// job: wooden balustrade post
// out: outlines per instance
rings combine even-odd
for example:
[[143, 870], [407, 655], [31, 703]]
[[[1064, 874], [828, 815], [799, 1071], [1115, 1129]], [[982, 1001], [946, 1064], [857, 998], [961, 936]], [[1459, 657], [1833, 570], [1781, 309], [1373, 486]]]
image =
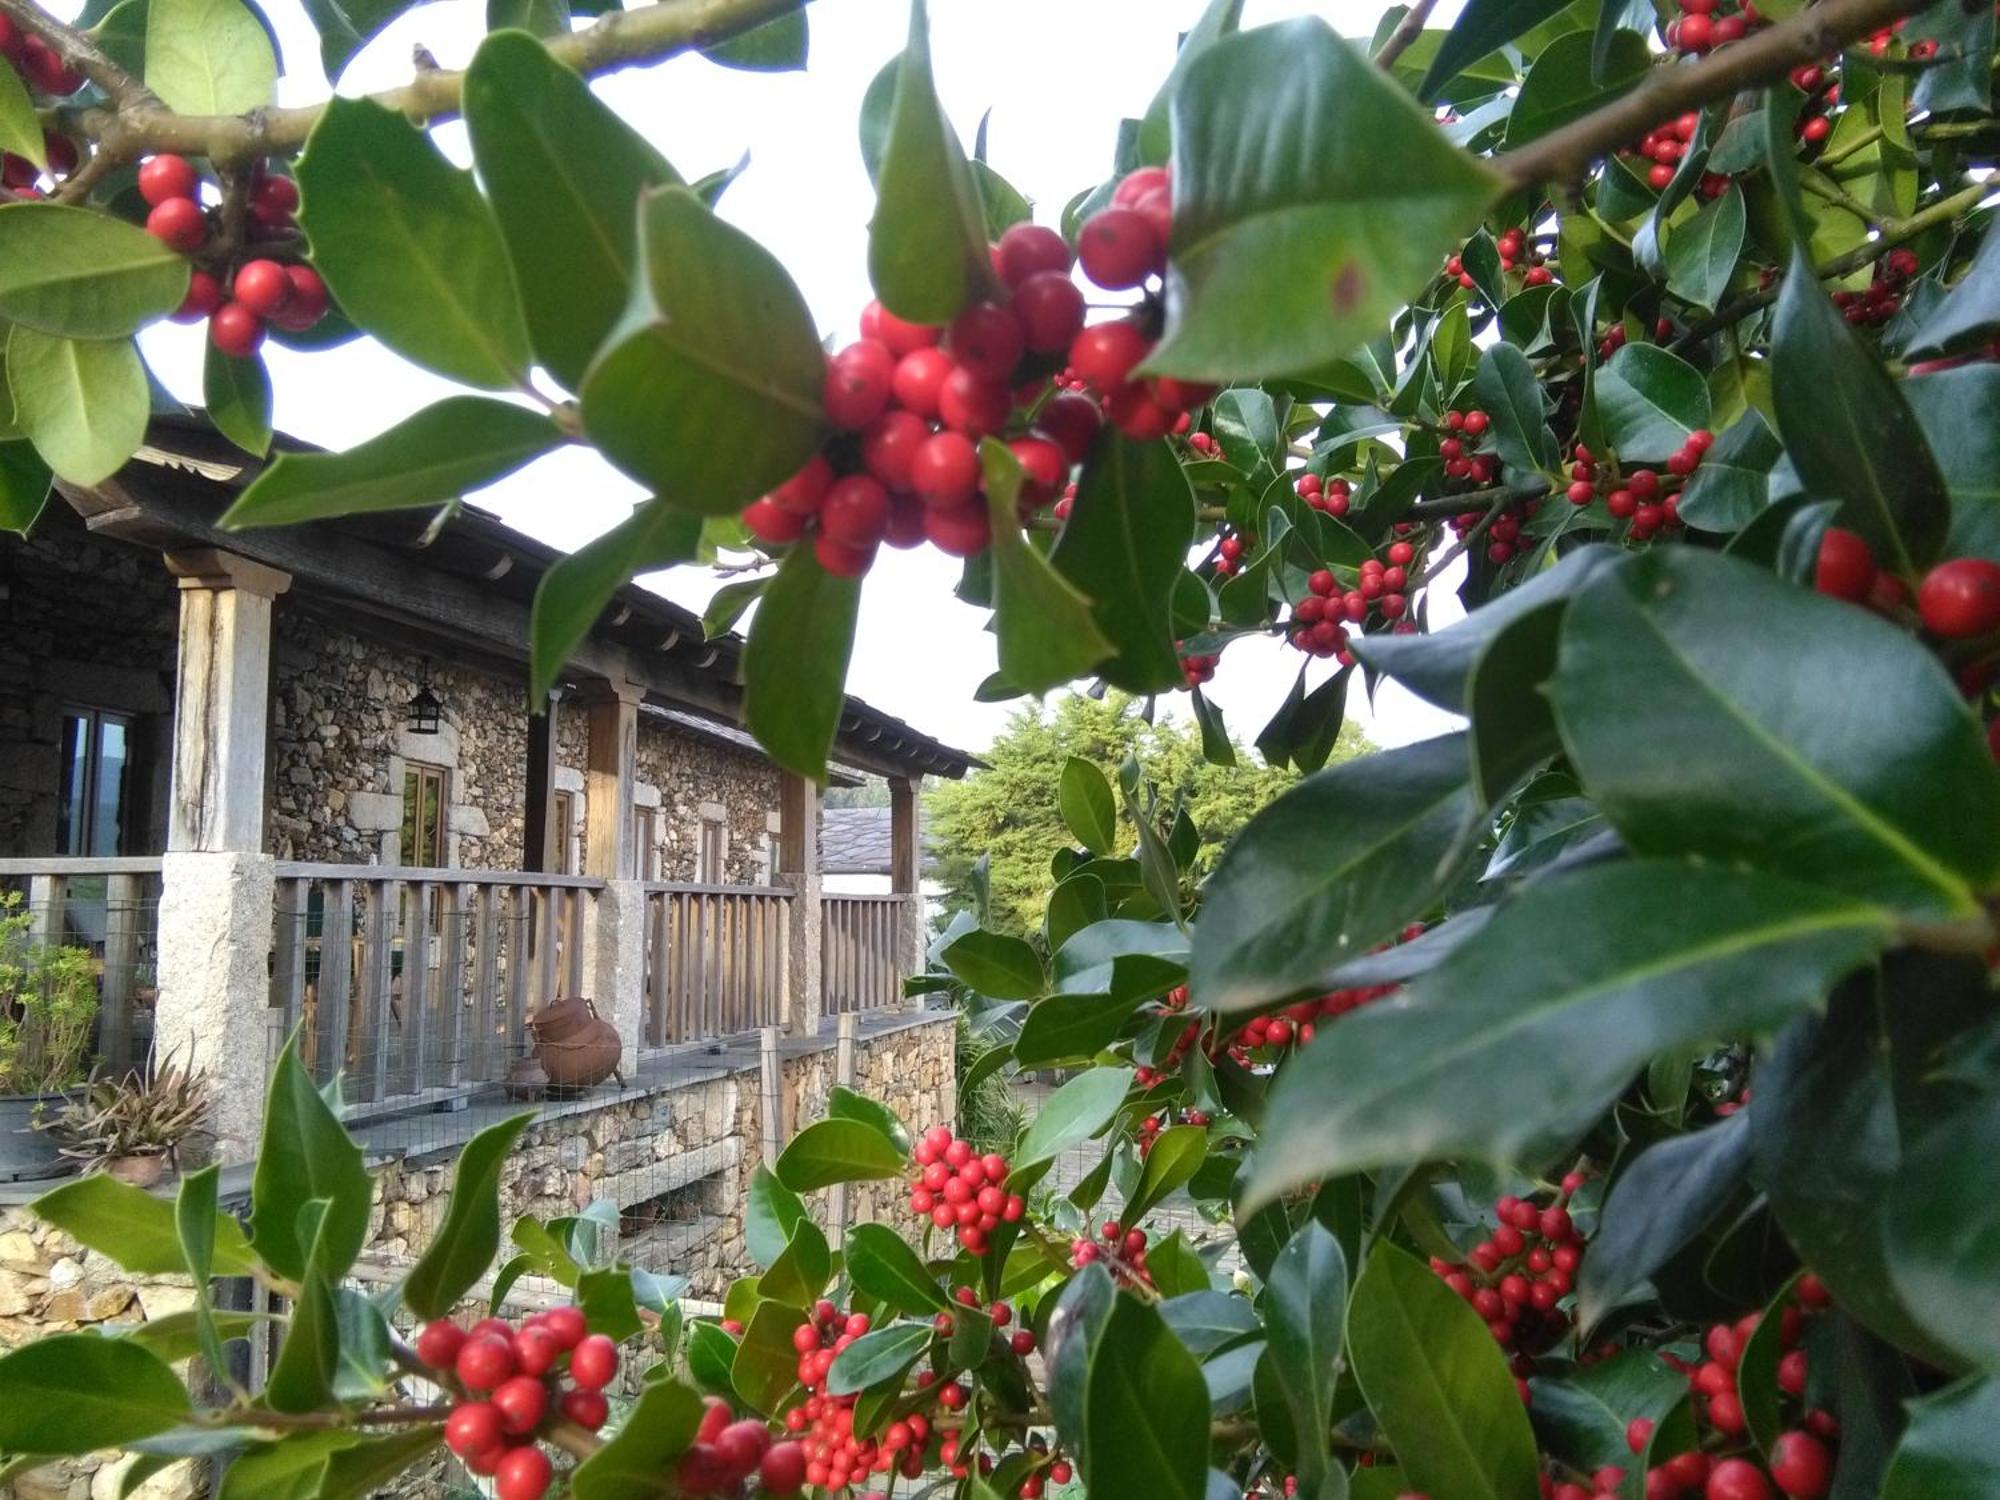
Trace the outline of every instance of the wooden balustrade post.
[[818, 784], [788, 771], [781, 782], [780, 881], [791, 890], [785, 1014], [793, 1034], [816, 1035], [819, 1029], [824, 1009], [823, 980], [821, 873], [819, 830], [822, 790]]
[[922, 886], [922, 849], [920, 783], [914, 778], [894, 778], [889, 782], [891, 798], [891, 889], [902, 898], [897, 908], [894, 962], [899, 980], [921, 972], [924, 964], [926, 914]]
[[274, 923], [275, 867], [264, 846], [270, 655], [274, 601], [289, 585], [289, 575], [224, 551], [210, 549], [168, 555], [166, 562], [181, 588], [167, 851], [162, 864], [155, 1048], [210, 1074], [217, 1158], [227, 1162], [253, 1156], [261, 1131], [265, 1084], [271, 1052], [270, 961]]
[[632, 1070], [644, 1040], [646, 951], [644, 886], [639, 880], [632, 814], [636, 761], [637, 715], [644, 690], [632, 681], [587, 683], [581, 695], [588, 727], [584, 872], [604, 881], [585, 926], [583, 958], [586, 985], [600, 1015], [614, 1023], [621, 1037], [621, 1067]]

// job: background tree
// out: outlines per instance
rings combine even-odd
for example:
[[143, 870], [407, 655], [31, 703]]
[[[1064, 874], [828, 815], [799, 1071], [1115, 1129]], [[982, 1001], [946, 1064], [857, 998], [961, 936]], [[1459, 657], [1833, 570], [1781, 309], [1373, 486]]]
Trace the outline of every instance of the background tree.
[[[1169, 803], [1181, 797], [1202, 838], [1196, 871], [1205, 874], [1226, 844], [1255, 812], [1297, 780], [1296, 773], [1244, 752], [1227, 768], [1205, 758], [1200, 727], [1178, 717], [1145, 719], [1139, 701], [1114, 691], [1100, 699], [1081, 694], [1065, 694], [1052, 705], [1024, 704], [981, 757], [987, 765], [960, 782], [935, 784], [925, 793], [925, 823], [939, 863], [938, 877], [946, 886], [945, 910], [956, 913], [970, 906], [972, 869], [981, 858], [987, 859], [990, 925], [1015, 934], [1038, 930], [1052, 885], [1051, 860], [1074, 842], [1059, 807], [1058, 790], [1064, 766], [1073, 756], [1089, 761], [1111, 778], [1130, 756]], [[1369, 744], [1357, 727], [1342, 727], [1332, 761], [1366, 753]], [[1128, 813], [1119, 813], [1123, 837], [1133, 836]]]

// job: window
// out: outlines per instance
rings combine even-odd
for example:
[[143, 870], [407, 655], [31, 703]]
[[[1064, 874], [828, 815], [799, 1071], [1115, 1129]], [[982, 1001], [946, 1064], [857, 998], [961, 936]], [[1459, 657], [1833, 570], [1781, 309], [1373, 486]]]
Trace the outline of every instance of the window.
[[547, 866], [550, 874], [575, 874], [573, 858], [574, 840], [575, 795], [568, 791], [557, 791], [552, 794], [549, 815]]
[[642, 880], [654, 880], [659, 878], [659, 860], [655, 832], [655, 810], [648, 807], [634, 807], [632, 837], [634, 851], [634, 867], [635, 877]]
[[62, 777], [59, 813], [59, 837], [64, 854], [80, 856], [113, 856], [125, 851], [132, 722], [127, 716], [92, 708], [72, 708], [63, 714]]
[[441, 867], [446, 864], [447, 771], [441, 767], [419, 763], [408, 763], [403, 791], [403, 823], [401, 833], [401, 860], [406, 866]]
[[699, 862], [697, 880], [703, 883], [725, 884], [726, 825], [718, 820], [704, 819], [700, 827]]

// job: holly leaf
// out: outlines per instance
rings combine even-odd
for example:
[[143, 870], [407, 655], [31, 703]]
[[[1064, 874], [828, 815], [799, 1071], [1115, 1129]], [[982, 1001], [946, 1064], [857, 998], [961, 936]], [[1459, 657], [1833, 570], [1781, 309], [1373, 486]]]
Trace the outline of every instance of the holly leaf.
[[991, 516], [995, 624], [1000, 671], [1018, 692], [1036, 693], [1060, 686], [1091, 670], [1113, 653], [1113, 646], [1099, 630], [1090, 603], [1021, 533], [1017, 506], [1022, 477], [1021, 466], [1004, 444], [989, 438], [980, 445], [985, 492]]
[[535, 593], [531, 622], [531, 692], [539, 702], [561, 673], [571, 653], [583, 642], [617, 591], [639, 574], [695, 559], [701, 548], [702, 518], [655, 499], [641, 503], [625, 521], [554, 563], [544, 575]]
[[147, 0], [143, 81], [171, 109], [183, 115], [238, 115], [272, 104], [279, 64], [266, 26], [242, 0]]
[[[79, 486], [94, 486], [120, 468], [143, 443], [151, 407], [146, 372], [136, 347], [127, 339], [75, 339], [49, 336], [21, 322], [9, 331], [6, 351], [8, 384], [13, 400], [15, 423], [44, 463], [59, 477]], [[15, 210], [0, 208], [0, 217]]]
[[1712, 410], [1707, 384], [1700, 372], [1670, 352], [1653, 344], [1627, 344], [1596, 372], [1592, 390], [1606, 438], [1622, 462], [1661, 463], [1682, 447], [1692, 432], [1709, 426]]
[[169, 1429], [193, 1415], [187, 1392], [170, 1367], [140, 1345], [87, 1333], [53, 1334], [25, 1343], [0, 1359], [0, 1449], [12, 1455], [80, 1455], [146, 1438]]
[[120, 339], [174, 310], [185, 297], [189, 283], [189, 262], [137, 226], [96, 210], [44, 202], [15, 201], [0, 207], [0, 318], [49, 336], [97, 340]]
[[1569, 0], [1469, 0], [1439, 46], [1417, 92], [1426, 102], [1438, 99], [1441, 90], [1467, 66], [1476, 62], [1562, 11]]
[[857, 580], [836, 577], [820, 567], [811, 547], [794, 547], [757, 603], [744, 653], [744, 714], [750, 731], [779, 764], [802, 775], [824, 780], [827, 760], [845, 700], [845, 678], [853, 643], [860, 591]]

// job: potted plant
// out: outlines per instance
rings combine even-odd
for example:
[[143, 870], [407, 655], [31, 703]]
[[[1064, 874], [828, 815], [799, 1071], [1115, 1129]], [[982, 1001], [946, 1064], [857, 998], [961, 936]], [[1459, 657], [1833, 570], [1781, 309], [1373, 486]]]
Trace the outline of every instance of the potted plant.
[[99, 1078], [37, 1127], [56, 1143], [63, 1159], [84, 1163], [85, 1172], [99, 1171], [135, 1186], [148, 1187], [158, 1182], [170, 1165], [178, 1172], [178, 1147], [201, 1124], [210, 1100], [206, 1076], [165, 1062], [145, 1070], [133, 1070], [121, 1078]]
[[32, 1125], [85, 1077], [98, 998], [94, 962], [88, 949], [35, 942], [31, 916], [19, 892], [0, 893], [0, 1182], [55, 1175], [66, 1169], [54, 1143], [35, 1133]]

